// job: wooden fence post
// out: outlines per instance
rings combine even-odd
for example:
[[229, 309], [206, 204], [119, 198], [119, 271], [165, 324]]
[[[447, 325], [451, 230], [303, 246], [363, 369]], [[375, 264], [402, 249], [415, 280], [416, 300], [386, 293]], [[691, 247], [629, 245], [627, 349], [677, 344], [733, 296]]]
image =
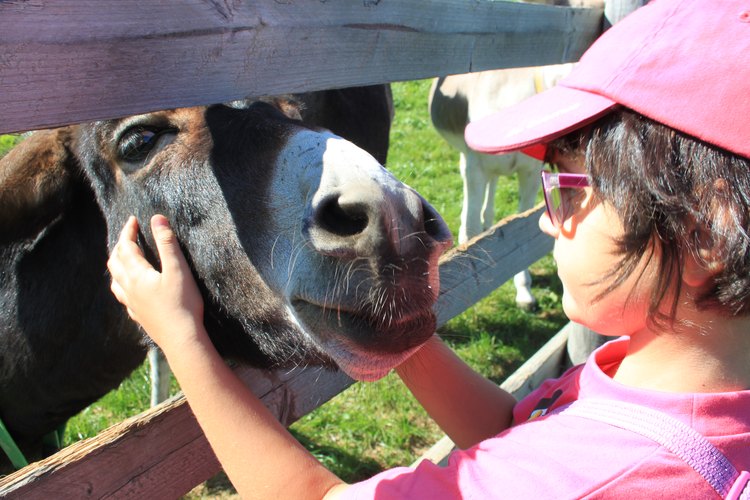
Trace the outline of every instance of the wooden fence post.
[[604, 17], [604, 30], [610, 27], [630, 13], [640, 7], [646, 4], [648, 0], [605, 0]]

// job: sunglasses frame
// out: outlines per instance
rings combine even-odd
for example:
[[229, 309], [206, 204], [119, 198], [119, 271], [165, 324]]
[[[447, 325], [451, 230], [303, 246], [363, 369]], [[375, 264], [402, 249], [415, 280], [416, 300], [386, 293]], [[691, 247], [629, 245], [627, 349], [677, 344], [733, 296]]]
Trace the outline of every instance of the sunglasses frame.
[[565, 198], [559, 195], [560, 203], [557, 209], [554, 208], [555, 204], [552, 199], [552, 194], [553, 190], [563, 188], [573, 188], [582, 189], [591, 185], [590, 179], [587, 174], [558, 173], [542, 170], [541, 173], [543, 192], [547, 214], [554, 225], [559, 228], [570, 213], [565, 207]]

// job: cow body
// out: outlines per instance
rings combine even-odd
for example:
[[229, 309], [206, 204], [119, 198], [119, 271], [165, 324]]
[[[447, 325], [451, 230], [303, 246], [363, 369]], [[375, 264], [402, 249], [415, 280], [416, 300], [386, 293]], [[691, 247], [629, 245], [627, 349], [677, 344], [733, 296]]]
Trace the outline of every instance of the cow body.
[[[313, 100], [300, 110], [295, 102], [277, 99], [270, 102], [240, 103], [165, 111], [35, 133], [0, 160], [0, 235], [0, 315], [0, 415], [20, 446], [33, 456], [40, 437], [119, 384], [143, 359], [147, 350], [143, 334], [111, 295], [105, 261], [127, 217], [133, 213], [142, 223], [141, 245], [147, 257], [158, 267], [154, 243], [146, 222], [155, 212], [168, 216], [205, 298], [205, 325], [214, 344], [224, 357], [266, 368], [306, 364], [339, 367], [357, 379], [379, 378], [427, 339], [435, 330], [433, 307], [438, 292], [437, 257], [450, 243], [450, 234], [437, 213], [416, 193], [393, 178], [371, 155], [332, 133], [284, 116], [278, 109], [317, 125], [331, 117], [318, 120]], [[376, 129], [390, 124], [389, 108], [385, 105], [385, 122], [376, 120], [379, 114], [366, 115]], [[372, 102], [345, 108], [360, 119]], [[351, 139], [359, 143], [370, 140], [355, 133]]]
[[[573, 65], [566, 64], [554, 66], [504, 69], [446, 76], [434, 80], [429, 95], [429, 107], [431, 119], [435, 128], [448, 144], [460, 152], [459, 167], [463, 181], [463, 198], [458, 241], [462, 243], [490, 228], [494, 221], [494, 202], [496, 186], [500, 176], [516, 175], [518, 182], [518, 212], [524, 211], [533, 207], [541, 184], [540, 173], [542, 162], [521, 153], [490, 155], [479, 153], [469, 148], [464, 139], [464, 130], [467, 124], [527, 98], [542, 90], [553, 86], [557, 80], [569, 72]], [[531, 292], [531, 279], [528, 270], [523, 270], [514, 277], [517, 292], [516, 301], [521, 308], [533, 308], [536, 302]]]

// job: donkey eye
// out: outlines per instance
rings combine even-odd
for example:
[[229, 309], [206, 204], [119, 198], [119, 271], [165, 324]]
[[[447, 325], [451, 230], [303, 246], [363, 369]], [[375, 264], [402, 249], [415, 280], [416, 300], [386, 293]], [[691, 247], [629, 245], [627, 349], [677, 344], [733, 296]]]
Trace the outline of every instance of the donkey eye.
[[129, 163], [140, 163], [146, 160], [159, 143], [161, 139], [168, 135], [173, 136], [177, 130], [142, 126], [135, 126], [125, 131], [120, 137], [117, 148], [117, 152], [120, 159]]

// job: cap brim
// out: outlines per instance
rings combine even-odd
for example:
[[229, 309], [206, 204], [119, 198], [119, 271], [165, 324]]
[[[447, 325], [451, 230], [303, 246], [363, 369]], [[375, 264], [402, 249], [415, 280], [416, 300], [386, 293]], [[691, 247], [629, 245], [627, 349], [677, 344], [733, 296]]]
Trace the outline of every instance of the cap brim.
[[590, 123], [609, 112], [618, 104], [609, 98], [588, 92], [558, 85], [517, 104], [501, 110], [494, 114], [470, 123], [465, 130], [465, 139], [470, 148], [483, 153], [496, 154], [522, 150], [526, 153], [536, 157], [542, 156], [545, 149], [542, 145]]

